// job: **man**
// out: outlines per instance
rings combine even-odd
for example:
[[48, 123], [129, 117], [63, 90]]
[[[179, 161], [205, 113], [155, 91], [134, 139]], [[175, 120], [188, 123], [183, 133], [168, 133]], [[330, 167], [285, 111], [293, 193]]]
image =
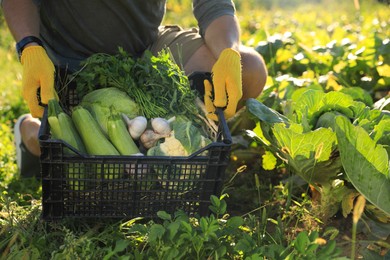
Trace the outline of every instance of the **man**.
[[17, 146], [18, 164], [24, 176], [24, 170], [37, 167], [20, 164], [30, 157], [35, 163], [40, 152], [37, 136], [40, 122], [37, 118], [42, 117], [43, 109], [42, 104], [47, 104], [48, 100], [56, 97], [56, 91], [54, 86], [55, 70], [65, 69], [73, 72], [77, 70], [81, 61], [98, 51], [114, 55], [120, 46], [127, 52], [137, 57], [146, 50], [150, 50], [155, 54], [165, 47], [169, 47], [177, 63], [188, 75], [196, 71], [212, 71], [214, 90], [209, 82], [205, 82], [205, 102], [210, 118], [216, 120], [215, 107], [225, 107], [225, 115], [228, 119], [233, 116], [238, 108], [242, 107], [246, 99], [251, 97], [256, 98], [261, 92], [265, 84], [267, 73], [262, 57], [255, 51], [240, 44], [240, 32], [233, 2], [229, 0], [193, 0], [193, 13], [198, 22], [199, 29], [184, 30], [176, 26], [160, 26], [165, 13], [165, 0], [159, 0], [96, 0], [92, 1], [84, 0], [2, 0], [2, 6], [8, 26], [17, 43], [17, 48], [23, 68], [22, 93], [29, 107], [31, 115], [20, 117], [15, 127], [15, 138]]

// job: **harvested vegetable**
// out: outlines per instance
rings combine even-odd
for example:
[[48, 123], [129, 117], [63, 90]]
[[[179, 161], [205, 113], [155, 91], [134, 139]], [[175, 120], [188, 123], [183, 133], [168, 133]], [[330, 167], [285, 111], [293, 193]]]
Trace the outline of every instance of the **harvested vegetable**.
[[[48, 122], [51, 130], [52, 138], [64, 141], [65, 142], [83, 154], [87, 153], [83, 142], [71, 118], [68, 114], [64, 112], [59, 103], [56, 99], [51, 99], [48, 103]], [[85, 170], [82, 164], [75, 163], [73, 166], [68, 167], [66, 172], [67, 174], [68, 183], [71, 189], [76, 190], [83, 190], [84, 188], [81, 181], [79, 181], [79, 178], [84, 178]], [[75, 154], [71, 149], [65, 148], [64, 152], [68, 154]]]
[[106, 88], [95, 90], [85, 95], [81, 101], [80, 105], [88, 110], [98, 122], [105, 135], [107, 136], [107, 120], [111, 113], [111, 109], [116, 109], [114, 110], [126, 115], [130, 118], [136, 117], [139, 113], [139, 106], [124, 92], [116, 88], [112, 87], [110, 88]]
[[160, 52], [157, 56], [153, 56], [151, 52], [146, 51], [141, 58], [134, 59], [122, 49], [119, 50], [117, 55], [95, 54], [85, 60], [83, 68], [75, 74], [74, 78], [77, 84], [77, 92], [80, 98], [97, 89], [104, 88], [115, 87], [127, 93], [139, 106], [140, 112], [138, 115], [142, 115], [147, 118], [162, 117], [166, 117], [171, 114], [181, 114], [195, 118], [198, 110], [195, 104], [196, 92], [190, 88], [190, 84], [188, 79], [183, 72], [171, 58], [170, 53], [166, 51]]
[[74, 108], [72, 112], [72, 119], [86, 147], [88, 154], [93, 155], [120, 155], [119, 153], [112, 143], [108, 140], [99, 126], [97, 122], [92, 115], [88, 110], [79, 105]]
[[[70, 116], [62, 110], [57, 100], [53, 99], [49, 100], [48, 107], [48, 122], [50, 126], [52, 135], [54, 139], [58, 139], [64, 141], [77, 150], [82, 153], [86, 153], [86, 150], [81, 138], [74, 125]], [[65, 149], [66, 152], [73, 153], [70, 149]]]
[[[135, 140], [139, 140], [143, 148], [150, 149], [172, 134], [172, 123], [175, 118], [180, 117], [183, 124], [183, 117], [186, 123], [175, 132], [175, 136], [183, 146], [188, 154], [195, 153], [203, 139], [207, 143], [211, 142], [208, 138], [200, 136], [209, 136], [204, 132], [211, 127], [205, 125], [206, 117], [203, 111], [197, 104], [199, 99], [196, 90], [191, 89], [190, 82], [183, 72], [171, 58], [170, 53], [166, 51], [160, 52], [157, 56], [153, 56], [151, 52], [146, 51], [141, 58], [134, 59], [121, 48], [116, 55], [96, 54], [85, 60], [83, 68], [74, 75], [77, 86], [77, 93], [82, 100], [81, 105], [87, 108], [96, 119], [107, 136], [107, 119], [110, 108], [105, 102], [112, 101], [117, 102], [115, 98], [96, 94], [99, 90], [115, 88], [124, 93], [135, 103], [138, 109], [131, 115], [127, 112], [122, 111], [131, 137]], [[149, 118], [152, 129], [146, 129]], [[96, 101], [102, 97], [105, 101]]]
[[100, 103], [101, 106], [110, 108], [112, 106], [118, 111], [124, 113], [130, 117], [140, 114], [140, 109], [137, 103], [132, 99], [124, 92], [114, 87], [110, 87], [108, 88], [104, 88], [93, 91], [84, 96], [81, 102], [83, 104]]
[[133, 139], [138, 140], [142, 134], [143, 134], [147, 127], [147, 120], [146, 118], [142, 116], [138, 116], [132, 119], [129, 118], [126, 114], [122, 114], [122, 116], [124, 120], [127, 125], [128, 129], [128, 131]]
[[147, 149], [149, 149], [155, 146], [159, 140], [167, 136], [168, 135], [164, 135], [157, 133], [154, 131], [150, 129], [148, 129], [144, 131], [145, 132], [141, 135], [140, 140], [141, 144]]
[[164, 141], [155, 148], [150, 150], [152, 151], [148, 154], [150, 155], [153, 153], [154, 155], [165, 156], [188, 156], [189, 154], [180, 141], [175, 137], [174, 132], [172, 135], [165, 138]]
[[155, 118], [151, 119], [151, 125], [155, 133], [162, 135], [169, 135], [172, 130], [170, 124], [172, 122], [177, 118], [173, 117], [169, 118], [171, 119], [159, 118]]
[[137, 146], [128, 132], [126, 125], [121, 116], [118, 112], [112, 111], [110, 116], [108, 117], [107, 126], [107, 130], [109, 139], [121, 155], [132, 155], [139, 154], [140, 152]]
[[180, 116], [172, 123], [172, 131], [164, 140], [160, 139], [157, 145], [148, 150], [147, 155], [166, 156], [187, 156], [195, 152], [211, 143], [211, 140], [204, 135], [200, 128], [196, 126], [188, 119], [184, 117]]

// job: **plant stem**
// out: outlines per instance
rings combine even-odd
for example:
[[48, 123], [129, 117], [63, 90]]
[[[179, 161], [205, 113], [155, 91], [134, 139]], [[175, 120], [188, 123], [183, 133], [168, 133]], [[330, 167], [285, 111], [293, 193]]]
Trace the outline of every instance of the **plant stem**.
[[357, 223], [353, 222], [352, 231], [352, 240], [351, 255], [351, 259], [355, 259], [356, 243], [356, 235], [357, 227]]

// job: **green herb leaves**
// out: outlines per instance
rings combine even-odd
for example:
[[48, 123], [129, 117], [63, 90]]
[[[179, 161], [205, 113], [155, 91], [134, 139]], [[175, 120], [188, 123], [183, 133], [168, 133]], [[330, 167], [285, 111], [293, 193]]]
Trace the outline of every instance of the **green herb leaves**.
[[100, 88], [115, 87], [127, 93], [137, 104], [141, 110], [140, 114], [148, 118], [159, 117], [166, 117], [172, 114], [183, 114], [188, 116], [194, 114], [198, 111], [195, 104], [196, 92], [190, 88], [190, 83], [184, 73], [172, 60], [168, 51], [161, 51], [157, 56], [153, 56], [151, 52], [146, 51], [142, 57], [137, 59], [132, 57], [121, 48], [117, 55], [95, 54], [84, 61], [82, 69], [75, 74], [75, 80], [77, 84], [77, 92], [80, 98], [93, 90]]

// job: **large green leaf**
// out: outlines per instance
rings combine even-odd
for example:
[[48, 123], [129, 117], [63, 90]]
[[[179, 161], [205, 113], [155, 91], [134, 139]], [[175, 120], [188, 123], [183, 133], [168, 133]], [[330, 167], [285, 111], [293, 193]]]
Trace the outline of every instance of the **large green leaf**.
[[[254, 99], [249, 99], [246, 103], [248, 111], [260, 120], [261, 131], [261, 135], [257, 136], [262, 141], [274, 152], [284, 159], [294, 172], [308, 182], [314, 184], [328, 185], [333, 178], [341, 171], [341, 161], [337, 153], [337, 141], [335, 133], [331, 129], [325, 128], [321, 128], [314, 131], [305, 132], [304, 127], [300, 124], [293, 123], [277, 112], [267, 107], [260, 102]], [[257, 133], [249, 133], [253, 136]], [[314, 94], [319, 91], [313, 91]]]
[[313, 183], [325, 185], [330, 184], [330, 182], [340, 171], [341, 167], [341, 163], [338, 156], [334, 156], [335, 149], [337, 142], [335, 133], [330, 128], [321, 128], [311, 132], [303, 133], [299, 129], [296, 124], [292, 124], [288, 129], [284, 124], [279, 123], [273, 126], [273, 133], [280, 149], [279, 154], [287, 160], [289, 165], [293, 168], [295, 173], [304, 179], [309, 183]]
[[389, 160], [387, 152], [382, 145], [376, 143], [362, 127], [353, 125], [346, 119], [342, 117], [336, 117], [336, 132], [342, 164], [349, 180], [353, 185], [367, 200], [386, 213], [390, 215], [390, 190], [389, 167]]
[[315, 126], [317, 119], [324, 113], [328, 111], [337, 111], [350, 118], [352, 118], [354, 115], [353, 107], [355, 103], [351, 96], [343, 93], [334, 91], [326, 93], [316, 90], [307, 90], [299, 96], [295, 96], [296, 100], [294, 100], [294, 110], [297, 115], [297, 123], [305, 123], [306, 120], [312, 129]]
[[301, 122], [306, 119], [310, 119], [315, 112], [319, 111], [322, 105], [322, 101], [325, 95], [324, 91], [312, 90], [311, 89], [302, 93], [300, 96], [294, 95], [294, 110], [297, 115], [297, 122]]
[[323, 103], [320, 109], [322, 112], [332, 110], [338, 111], [351, 118], [354, 116], [353, 112], [350, 108], [354, 106], [354, 101], [351, 96], [345, 94], [340, 92], [332, 91], [327, 93], [326, 93], [322, 101]]
[[390, 146], [390, 118], [386, 118], [382, 120], [374, 127], [373, 136], [374, 140], [379, 143], [385, 145]]
[[269, 123], [278, 123], [282, 122], [287, 124], [289, 120], [283, 115], [272, 109], [271, 109], [260, 102], [258, 100], [250, 98], [246, 102], [246, 104], [248, 111], [262, 121]]
[[373, 104], [373, 100], [371, 96], [368, 91], [367, 91], [362, 88], [358, 87], [352, 87], [348, 88], [343, 88], [339, 91], [352, 97], [354, 99], [352, 100], [360, 101], [364, 103], [368, 106], [372, 106]]

